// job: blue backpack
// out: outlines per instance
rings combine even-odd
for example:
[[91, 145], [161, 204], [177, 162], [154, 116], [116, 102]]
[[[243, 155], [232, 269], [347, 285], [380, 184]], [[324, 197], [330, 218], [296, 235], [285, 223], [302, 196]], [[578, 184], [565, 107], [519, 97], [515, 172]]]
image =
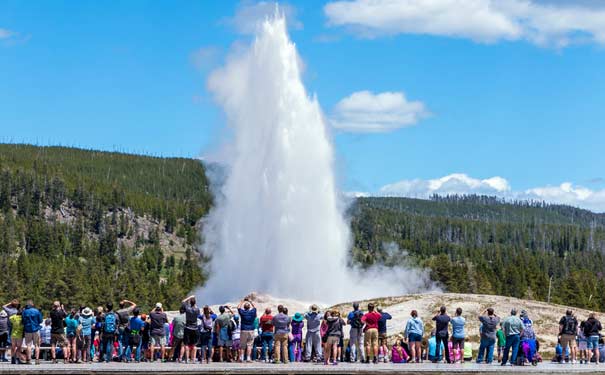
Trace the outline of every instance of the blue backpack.
[[117, 326], [117, 322], [116, 315], [112, 312], [108, 313], [105, 317], [104, 326], [104, 332], [107, 333], [115, 333]]

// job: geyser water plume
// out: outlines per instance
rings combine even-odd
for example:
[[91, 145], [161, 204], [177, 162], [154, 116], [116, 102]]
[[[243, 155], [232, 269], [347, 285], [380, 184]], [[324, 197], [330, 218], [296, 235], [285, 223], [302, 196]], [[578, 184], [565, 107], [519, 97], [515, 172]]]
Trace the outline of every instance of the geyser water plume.
[[216, 205], [204, 222], [204, 252], [212, 257], [209, 281], [199, 295], [204, 301], [219, 302], [240, 297], [254, 290], [279, 296], [309, 301], [334, 302], [348, 299], [399, 293], [404, 291], [401, 285], [391, 285], [373, 280], [365, 285], [360, 275], [346, 267], [350, 236], [348, 224], [345, 220], [334, 177], [334, 153], [317, 99], [308, 96], [301, 80], [299, 62], [295, 45], [289, 40], [284, 17], [277, 14], [263, 22], [250, 48], [229, 58], [225, 66], [210, 75], [208, 87], [224, 110], [227, 122], [233, 133], [233, 139], [221, 163], [225, 165], [226, 178], [216, 194]]

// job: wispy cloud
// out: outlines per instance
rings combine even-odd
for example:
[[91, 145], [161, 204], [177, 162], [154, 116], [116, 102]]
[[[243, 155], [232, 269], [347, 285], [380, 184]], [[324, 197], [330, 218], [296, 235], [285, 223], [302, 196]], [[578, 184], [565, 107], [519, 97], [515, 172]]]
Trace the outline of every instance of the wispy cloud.
[[255, 33], [260, 22], [264, 21], [268, 17], [275, 14], [276, 10], [284, 14], [289, 29], [303, 29], [303, 24], [297, 18], [297, 11], [295, 7], [287, 3], [279, 3], [278, 6], [276, 2], [268, 1], [242, 1], [238, 4], [234, 16], [223, 20], [224, 23], [234, 28], [238, 33], [246, 35]]
[[474, 178], [462, 173], [456, 173], [439, 178], [426, 180], [421, 179], [403, 180], [383, 186], [379, 191], [377, 195], [388, 196], [400, 196], [425, 199], [435, 194], [440, 195], [456, 194], [461, 195], [475, 194], [496, 196], [509, 199], [537, 200], [551, 203], [564, 204], [583, 208], [599, 212], [605, 212], [605, 189], [601, 190], [592, 189], [566, 182], [556, 186], [548, 186], [536, 187], [524, 190], [514, 190], [506, 179], [499, 176], [483, 179]]
[[428, 115], [428, 112], [423, 102], [417, 101], [409, 101], [403, 92], [384, 92], [375, 94], [369, 91], [358, 91], [344, 98], [337, 103], [333, 111], [330, 121], [333, 127], [344, 131], [355, 132], [389, 132], [404, 127], [416, 124], [419, 120]]
[[366, 37], [375, 37], [383, 35], [410, 34], [420, 34], [471, 39], [476, 42], [492, 43], [504, 40], [526, 40], [537, 45], [561, 48], [576, 43], [588, 43], [605, 44], [605, 8], [586, 1], [581, 2], [520, 0], [353, 0], [351, 1], [333, 1], [324, 6], [324, 11], [331, 26], [346, 26]]
[[3, 40], [8, 39], [15, 36], [16, 34], [16, 33], [10, 30], [2, 28], [0, 28], [0, 40]]

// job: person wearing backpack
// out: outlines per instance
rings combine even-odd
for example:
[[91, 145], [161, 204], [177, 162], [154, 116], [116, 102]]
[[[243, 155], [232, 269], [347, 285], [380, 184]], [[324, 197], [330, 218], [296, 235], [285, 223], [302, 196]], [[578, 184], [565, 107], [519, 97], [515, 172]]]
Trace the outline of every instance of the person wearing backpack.
[[569, 346], [570, 358], [572, 364], [577, 363], [577, 349], [576, 336], [578, 324], [577, 320], [573, 314], [572, 310], [567, 310], [565, 316], [563, 316], [559, 322], [559, 333], [561, 337], [561, 344], [564, 350]]
[[102, 350], [100, 358], [100, 362], [102, 362], [104, 356], [105, 363], [108, 363], [112, 360], [114, 347], [113, 346], [115, 339], [118, 327], [118, 318], [117, 314], [113, 310], [113, 303], [109, 302], [106, 305], [106, 311], [103, 318], [101, 346]]
[[350, 342], [349, 340], [351, 362], [358, 362], [356, 361], [365, 362], [364, 343], [364, 335], [362, 318], [364, 314], [359, 308], [359, 303], [354, 301], [353, 306], [353, 311], [350, 312], [347, 317], [347, 324], [351, 326], [350, 333]]

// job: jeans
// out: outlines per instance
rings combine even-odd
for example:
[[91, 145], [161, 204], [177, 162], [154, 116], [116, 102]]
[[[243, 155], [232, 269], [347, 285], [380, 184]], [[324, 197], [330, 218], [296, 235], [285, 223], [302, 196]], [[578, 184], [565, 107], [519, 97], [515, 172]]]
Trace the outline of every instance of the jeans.
[[497, 340], [490, 338], [481, 337], [479, 350], [477, 360], [476, 362], [479, 363], [483, 362], [484, 358], [486, 363], [489, 364], [493, 361], [493, 357], [494, 347]]
[[135, 361], [140, 361], [140, 360], [142, 341], [140, 338], [139, 341], [138, 345], [133, 345], [127, 344], [124, 355], [124, 356], [130, 363], [131, 358], [132, 348], [135, 347]]
[[264, 332], [261, 334], [262, 346], [262, 358], [266, 360], [268, 360], [271, 358], [271, 354], [273, 350], [273, 333], [269, 332]]
[[520, 336], [521, 335], [517, 334], [506, 336], [506, 344], [502, 360], [502, 364], [506, 364], [508, 360], [509, 356], [509, 352], [512, 346], [511, 364], [515, 364], [516, 362], [520, 340]]
[[310, 361], [312, 356], [313, 349], [315, 349], [316, 355], [316, 359], [318, 360], [322, 359], [323, 353], [322, 354], [321, 336], [319, 331], [311, 332], [307, 331], [306, 336], [306, 343], [305, 350], [306, 348], [305, 359]]
[[352, 327], [350, 331], [350, 344], [349, 342], [350, 350], [350, 356], [352, 362], [359, 360], [363, 362], [365, 357], [364, 350], [364, 337], [363, 328], [356, 328]]
[[118, 330], [118, 335], [117, 339], [118, 343], [118, 357], [121, 359], [126, 358], [126, 349], [128, 348], [129, 344], [129, 333], [124, 327], [120, 327]]
[[448, 342], [449, 334], [445, 335], [447, 336], [441, 336], [437, 335], [436, 338], [436, 357], [440, 357], [440, 352], [441, 344], [443, 344], [445, 356], [447, 363], [451, 363], [451, 360], [449, 350]]
[[116, 337], [112, 334], [107, 334], [103, 333], [102, 336], [101, 346], [102, 350], [102, 355], [101, 360], [104, 356], [104, 358], [106, 362], [110, 362], [112, 359], [114, 339]]

